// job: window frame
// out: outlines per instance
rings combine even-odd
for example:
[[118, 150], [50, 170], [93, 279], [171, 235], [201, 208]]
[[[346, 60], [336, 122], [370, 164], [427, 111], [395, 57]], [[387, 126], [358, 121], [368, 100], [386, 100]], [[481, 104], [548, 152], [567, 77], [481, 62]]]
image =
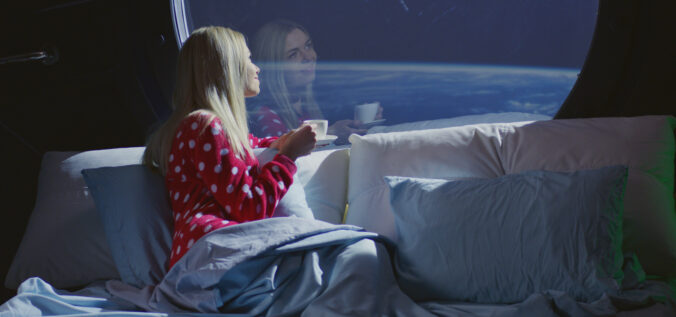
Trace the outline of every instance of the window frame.
[[188, 37], [190, 33], [189, 31], [188, 20], [186, 14], [186, 10], [184, 0], [169, 0], [171, 9], [175, 38], [177, 44], [180, 49], [185, 41]]

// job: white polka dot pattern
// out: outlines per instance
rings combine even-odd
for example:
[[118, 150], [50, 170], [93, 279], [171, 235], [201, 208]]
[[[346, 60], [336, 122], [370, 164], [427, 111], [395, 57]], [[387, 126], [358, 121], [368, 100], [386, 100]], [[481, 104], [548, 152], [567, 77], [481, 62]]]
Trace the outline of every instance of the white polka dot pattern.
[[[170, 192], [171, 202], [175, 221], [170, 262], [170, 267], [196, 244], [203, 235], [225, 226], [270, 217], [273, 212], [274, 205], [284, 194], [291, 183], [295, 166], [293, 162], [285, 157], [275, 158], [275, 164], [270, 164], [265, 167], [271, 170], [264, 174], [256, 159], [245, 155], [246, 159], [233, 152], [219, 119], [213, 118], [206, 128], [208, 132], [199, 128], [204, 120], [212, 119], [206, 112], [198, 112], [200, 115], [190, 115], [181, 123], [176, 134], [176, 140], [170, 152], [171, 172], [167, 177], [167, 187]], [[275, 139], [260, 139], [250, 136], [248, 140], [253, 147], [268, 146]]]

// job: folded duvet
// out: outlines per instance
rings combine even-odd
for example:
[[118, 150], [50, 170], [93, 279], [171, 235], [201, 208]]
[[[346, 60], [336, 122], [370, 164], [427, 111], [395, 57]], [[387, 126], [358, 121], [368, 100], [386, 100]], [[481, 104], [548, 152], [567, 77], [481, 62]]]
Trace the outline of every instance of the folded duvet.
[[457, 302], [434, 302], [416, 303], [399, 288], [392, 266], [390, 244], [375, 233], [366, 232], [357, 227], [345, 225], [334, 225], [315, 220], [284, 217], [246, 223], [217, 230], [200, 239], [168, 273], [159, 284], [139, 289], [115, 280], [94, 284], [84, 289], [74, 292], [55, 289], [39, 278], [31, 278], [22, 283], [17, 295], [0, 306], [0, 316], [244, 316], [525, 316], [671, 316], [675, 315], [673, 291], [665, 282], [647, 281], [636, 288], [625, 290], [618, 296], [605, 295], [598, 300], [590, 303], [577, 302], [565, 292], [549, 291], [533, 294], [523, 302], [507, 305], [478, 304]]
[[158, 285], [139, 290], [116, 281], [109, 282], [106, 287], [112, 293], [150, 311], [173, 313], [196, 311], [207, 313], [232, 313], [259, 316], [301, 315], [372, 316], [422, 316], [431, 315], [415, 303], [399, 289], [393, 274], [389, 253], [384, 242], [374, 233], [364, 231], [357, 227], [345, 225], [334, 225], [314, 220], [289, 217], [281, 217], [246, 223], [217, 230], [200, 239], [167, 274]]

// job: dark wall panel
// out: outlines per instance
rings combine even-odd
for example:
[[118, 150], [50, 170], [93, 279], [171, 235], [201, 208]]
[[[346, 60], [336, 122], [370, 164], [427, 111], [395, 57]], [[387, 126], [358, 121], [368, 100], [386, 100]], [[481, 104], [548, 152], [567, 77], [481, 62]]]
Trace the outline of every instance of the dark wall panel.
[[[0, 64], [0, 139], [2, 146], [2, 163], [0, 199], [5, 202], [0, 210], [13, 219], [10, 226], [7, 221], [0, 234], [3, 245], [0, 256], [0, 282], [4, 283], [4, 278], [22, 236], [35, 200], [40, 160], [46, 151], [74, 151], [143, 145], [151, 127], [169, 112], [169, 101], [177, 51], [168, 1], [99, 0], [95, 1], [42, 1], [0, 4], [0, 26], [4, 31], [0, 41], [0, 58], [45, 49], [58, 53], [58, 60], [52, 65], [45, 65], [39, 62]], [[3, 303], [14, 291], [1, 288]]]

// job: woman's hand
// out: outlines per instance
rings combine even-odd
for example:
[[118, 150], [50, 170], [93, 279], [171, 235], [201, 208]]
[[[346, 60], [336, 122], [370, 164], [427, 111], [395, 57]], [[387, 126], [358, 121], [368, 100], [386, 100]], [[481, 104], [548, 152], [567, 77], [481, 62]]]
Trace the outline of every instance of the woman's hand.
[[332, 134], [337, 136], [336, 144], [346, 144], [349, 136], [354, 133], [357, 134], [362, 135], [366, 133], [367, 129], [361, 127], [361, 122], [357, 120], [348, 120], [344, 120], [336, 121], [335, 123], [328, 127], [328, 134]]
[[374, 119], [375, 120], [379, 120], [383, 119], [383, 107], [379, 105], [378, 108], [376, 115]]
[[[286, 156], [295, 161], [299, 157], [307, 155], [314, 149], [316, 142], [316, 135], [311, 126], [305, 125], [286, 134], [288, 134], [281, 143], [279, 153]], [[279, 138], [282, 139], [283, 136]]]
[[291, 135], [294, 131], [295, 130], [292, 130], [288, 132], [279, 137], [278, 139], [272, 142], [269, 146], [269, 148], [280, 150], [282, 146], [286, 141], [286, 140], [290, 134]]

